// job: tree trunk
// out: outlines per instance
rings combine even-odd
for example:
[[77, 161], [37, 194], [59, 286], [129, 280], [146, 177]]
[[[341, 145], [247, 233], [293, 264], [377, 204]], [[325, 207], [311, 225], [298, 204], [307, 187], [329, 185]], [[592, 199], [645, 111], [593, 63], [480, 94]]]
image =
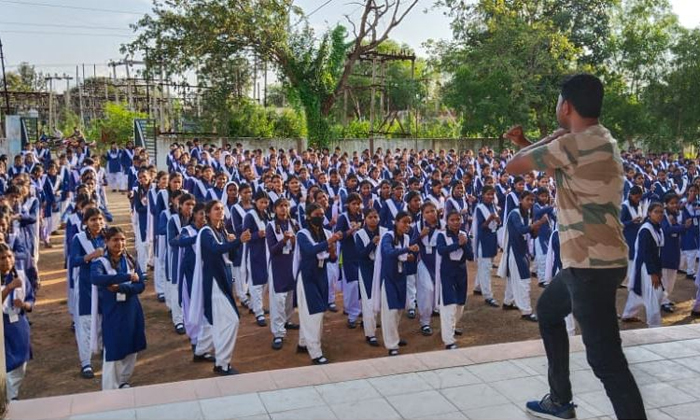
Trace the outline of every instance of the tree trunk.
[[312, 98], [308, 100], [302, 100], [305, 113], [309, 145], [318, 148], [320, 148], [328, 146], [330, 139], [330, 123], [328, 115], [324, 115], [321, 111], [320, 101], [316, 98]]

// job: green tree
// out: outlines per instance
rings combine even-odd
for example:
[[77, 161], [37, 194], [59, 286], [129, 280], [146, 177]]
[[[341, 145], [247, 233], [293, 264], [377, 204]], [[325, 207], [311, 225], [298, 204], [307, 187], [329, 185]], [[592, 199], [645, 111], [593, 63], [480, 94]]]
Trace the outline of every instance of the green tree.
[[110, 103], [105, 104], [103, 117], [92, 122], [89, 127], [86, 134], [88, 138], [96, 140], [104, 146], [116, 142], [120, 144], [125, 144], [129, 141], [133, 140], [133, 129], [134, 119], [148, 118], [147, 114], [139, 112], [130, 111], [125, 103]]
[[26, 62], [21, 62], [17, 67], [16, 71], [7, 73], [7, 77], [8, 89], [12, 91], [28, 92], [33, 91], [43, 91], [46, 87], [46, 82], [42, 73], [37, 71], [34, 66]]

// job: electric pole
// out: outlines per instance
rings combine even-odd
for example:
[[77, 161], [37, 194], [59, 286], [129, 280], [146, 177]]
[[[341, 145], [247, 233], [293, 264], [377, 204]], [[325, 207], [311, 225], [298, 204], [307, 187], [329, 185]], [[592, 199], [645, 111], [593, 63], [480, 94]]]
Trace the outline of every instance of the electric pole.
[[4, 88], [4, 93], [6, 105], [5, 109], [7, 116], [10, 112], [10, 107], [8, 87], [6, 76], [4, 58], [3, 45], [0, 37], [0, 61], [2, 69], [3, 84]]

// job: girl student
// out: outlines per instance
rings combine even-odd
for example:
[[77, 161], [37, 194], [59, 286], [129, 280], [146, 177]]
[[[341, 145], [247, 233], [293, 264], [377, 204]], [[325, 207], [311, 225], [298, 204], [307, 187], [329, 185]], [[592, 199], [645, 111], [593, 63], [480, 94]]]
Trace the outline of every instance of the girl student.
[[98, 319], [93, 319], [92, 310], [93, 300], [97, 300], [97, 295], [93, 296], [93, 290], [90, 280], [90, 266], [91, 262], [103, 256], [105, 247], [104, 226], [104, 219], [101, 211], [95, 207], [90, 207], [84, 211], [83, 222], [85, 229], [74, 236], [70, 249], [70, 266], [74, 269], [75, 298], [78, 322], [75, 327], [76, 338], [81, 366], [81, 376], [86, 379], [92, 379], [94, 374], [91, 364], [92, 347], [91, 343], [98, 341], [101, 334], [99, 330], [100, 323]]
[[239, 372], [230, 365], [235, 345], [240, 317], [233, 296], [232, 287], [233, 283], [232, 264], [228, 258], [228, 253], [239, 248], [251, 239], [251, 231], [244, 231], [239, 238], [226, 231], [224, 223], [225, 214], [223, 202], [214, 200], [207, 203], [205, 209], [207, 224], [198, 233], [195, 249], [196, 253], [191, 299], [188, 316], [190, 324], [197, 324], [199, 332], [195, 351], [195, 359], [204, 357], [213, 350], [215, 354], [214, 373], [221, 375], [233, 375]]
[[[336, 259], [327, 263], [327, 276], [329, 285], [328, 292], [328, 309], [332, 312], [338, 312], [337, 306], [335, 301], [337, 293], [340, 288], [339, 282], [340, 278], [340, 271], [338, 259]], [[332, 230], [336, 224], [337, 218], [333, 216], [333, 208], [335, 205], [331, 205], [329, 201], [329, 196], [321, 188], [315, 192], [313, 202], [319, 205], [324, 211], [323, 227]], [[338, 244], [333, 244], [336, 248], [336, 255], [340, 254]]]
[[263, 295], [268, 281], [267, 264], [266, 227], [269, 220], [269, 216], [267, 210], [269, 207], [269, 197], [267, 193], [263, 191], [258, 191], [254, 197], [254, 206], [252, 210], [246, 214], [243, 224], [243, 229], [250, 231], [252, 236], [250, 241], [246, 246], [245, 264], [250, 277], [251, 311], [255, 316], [258, 326], [263, 327], [267, 326], [265, 318], [265, 311], [263, 307]]
[[374, 267], [378, 245], [381, 237], [387, 230], [379, 225], [379, 214], [375, 207], [370, 206], [364, 209], [364, 227], [355, 233], [354, 237], [358, 258], [358, 284], [360, 289], [362, 316], [362, 323], [366, 341], [370, 346], [378, 347], [379, 345], [376, 335], [376, 315], [375, 306], [372, 299], [377, 299], [372, 295], [374, 276]]
[[296, 293], [299, 309], [300, 327], [298, 352], [308, 352], [313, 364], [328, 364], [328, 359], [323, 355], [321, 346], [324, 312], [328, 309], [329, 279], [328, 264], [337, 260], [337, 243], [341, 238], [341, 232], [332, 233], [324, 227], [324, 208], [316, 203], [306, 205], [306, 218], [308, 227], [299, 231], [295, 250], [293, 271], [296, 281]]
[[268, 262], [270, 317], [270, 326], [273, 337], [272, 348], [277, 351], [282, 348], [287, 329], [299, 329], [299, 325], [291, 322], [294, 311], [294, 291], [295, 281], [293, 273], [293, 260], [296, 241], [297, 224], [291, 218], [289, 201], [282, 196], [275, 201], [274, 207], [275, 217], [267, 224], [265, 237], [268, 249]]
[[473, 247], [477, 263], [477, 273], [475, 289], [475, 295], [477, 287], [486, 304], [492, 307], [499, 307], [499, 303], [493, 296], [491, 285], [491, 273], [493, 261], [498, 252], [497, 233], [501, 223], [497, 207], [494, 203], [496, 190], [493, 187], [486, 185], [482, 188], [481, 202], [476, 206], [472, 229], [474, 237]]
[[537, 322], [537, 318], [532, 309], [530, 294], [530, 275], [528, 251], [528, 239], [530, 235], [536, 236], [541, 225], [548, 222], [548, 216], [543, 216], [538, 222], [531, 222], [531, 211], [534, 204], [534, 194], [529, 191], [523, 191], [519, 198], [519, 205], [508, 213], [504, 243], [506, 247], [499, 266], [498, 275], [502, 278], [507, 278], [503, 310], [519, 309], [521, 313], [521, 320]]
[[635, 247], [637, 235], [645, 219], [643, 203], [641, 203], [643, 191], [640, 186], [635, 185], [630, 188], [627, 198], [622, 204], [620, 218], [623, 228], [623, 235], [628, 246], [628, 266], [627, 277], [621, 287], [626, 287], [631, 277], [631, 272], [634, 265], [633, 263], [635, 252]]
[[51, 248], [50, 237], [53, 232], [58, 229], [60, 222], [59, 202], [61, 191], [61, 181], [56, 162], [52, 161], [48, 164], [47, 171], [43, 178], [43, 194], [44, 198], [43, 215], [43, 224], [41, 234], [41, 238], [46, 248]]
[[142, 168], [138, 172], [138, 185], [131, 191], [132, 222], [135, 234], [135, 245], [139, 266], [145, 269], [148, 265], [149, 248], [151, 244], [149, 240], [148, 229], [150, 224], [149, 201], [150, 175], [148, 169]]
[[[415, 319], [416, 315], [417, 301], [417, 264], [419, 253], [413, 253], [413, 258], [408, 260], [405, 265], [407, 281], [407, 292], [406, 311], [408, 319]], [[408, 233], [411, 238], [411, 244], [418, 243], [418, 232], [415, 224], [420, 220], [422, 201], [419, 191], [410, 191], [405, 195], [406, 211], [411, 218], [411, 231]]]
[[469, 203], [465, 198], [465, 184], [461, 181], [455, 181], [451, 188], [451, 195], [445, 202], [443, 217], [443, 221], [446, 221], [447, 214], [455, 210], [462, 216], [462, 224], [461, 229], [467, 232], [470, 227], [467, 222], [470, 211]]
[[192, 215], [196, 202], [192, 194], [186, 193], [178, 196], [174, 195], [178, 201], [177, 211], [170, 218], [167, 225], [168, 259], [168, 281], [166, 285], [166, 292], [167, 304], [171, 311], [173, 325], [177, 334], [182, 335], [186, 333], [184, 322], [179, 290], [179, 283], [182, 258], [182, 254], [179, 242], [179, 237], [183, 228], [189, 225], [192, 221]]
[[550, 193], [548, 188], [544, 187], [539, 187], [533, 191], [536, 193], [536, 201], [533, 207], [533, 220], [537, 221], [547, 214], [549, 221], [543, 225], [538, 232], [537, 238], [534, 239], [534, 243], [535, 265], [538, 282], [540, 287], [546, 287], [547, 283], [545, 283], [544, 279], [546, 267], [546, 261], [547, 247], [553, 226], [556, 222], [556, 217], [555, 208], [550, 205]]
[[166, 305], [171, 312], [172, 310], [170, 306], [171, 302], [171, 298], [169, 295], [170, 290], [167, 284], [171, 281], [170, 276], [171, 257], [172, 258], [170, 246], [168, 240], [168, 225], [171, 218], [178, 215], [179, 198], [182, 193], [179, 189], [168, 193], [168, 208], [160, 214], [157, 227], [159, 239], [163, 245], [159, 249], [159, 254], [155, 264], [160, 263], [165, 274], [165, 283], [163, 289]]
[[696, 259], [698, 255], [698, 239], [700, 236], [699, 222], [700, 214], [700, 206], [698, 206], [698, 188], [694, 185], [690, 185], [687, 189], [687, 195], [682, 201], [682, 209], [683, 219], [688, 220], [692, 220], [692, 225], [682, 234], [681, 241], [681, 256], [680, 269], [684, 270], [687, 279], [694, 280], [695, 276], [697, 263]]
[[126, 250], [126, 235], [120, 227], [110, 227], [105, 232], [106, 254], [98, 258], [91, 264], [90, 273], [91, 283], [98, 288], [99, 304], [102, 311], [102, 335], [104, 346], [104, 361], [102, 371], [102, 390], [124, 388], [129, 387], [129, 381], [135, 367], [137, 352], [146, 349], [146, 341], [144, 315], [138, 297], [145, 289], [144, 276], [136, 262]]
[[348, 316], [347, 326], [351, 329], [356, 328], [357, 320], [361, 312], [359, 286], [358, 282], [359, 256], [355, 245], [354, 234], [362, 228], [361, 197], [356, 193], [349, 193], [345, 199], [347, 210], [339, 216], [335, 231], [342, 233], [342, 238], [340, 242], [340, 250], [342, 258], [343, 281], [344, 281], [343, 293], [344, 309]]
[[417, 270], [417, 295], [419, 320], [421, 328], [421, 333], [425, 336], [430, 336], [433, 332], [430, 324], [433, 311], [437, 309], [435, 289], [436, 271], [435, 261], [437, 242], [437, 237], [444, 226], [439, 217], [437, 206], [431, 201], [427, 201], [421, 206], [422, 220], [417, 222], [416, 230], [419, 234], [419, 238], [418, 242], [420, 254]]
[[665, 312], [670, 313], [674, 312], [675, 304], [670, 300], [670, 296], [673, 292], [680, 262], [681, 252], [681, 237], [685, 231], [691, 227], [693, 222], [692, 219], [683, 219], [682, 215], [679, 211], [679, 196], [674, 192], [669, 192], [664, 196], [665, 210], [665, 214], [662, 224], [662, 231], [664, 235], [664, 245], [661, 251], [662, 267], [662, 283], [664, 291], [661, 309]]
[[7, 401], [17, 400], [20, 387], [25, 375], [27, 363], [32, 357], [30, 334], [30, 326], [25, 313], [32, 311], [34, 300], [34, 291], [24, 272], [15, 268], [15, 255], [9, 246], [4, 243], [0, 243], [0, 281], [2, 292], [2, 304], [4, 335], [4, 345], [6, 376], [6, 395]]
[[188, 315], [192, 293], [192, 288], [194, 276], [194, 268], [196, 260], [196, 251], [195, 246], [199, 231], [206, 225], [205, 203], [196, 203], [192, 210], [192, 214], [191, 223], [182, 227], [179, 237], [176, 237], [176, 243], [179, 248], [181, 257], [181, 262], [179, 267], [178, 284], [178, 292], [179, 302], [183, 311], [183, 321], [186, 332], [190, 339], [192, 347], [194, 361], [215, 360], [209, 354], [205, 354], [198, 358], [194, 353], [196, 347], [198, 335], [198, 325], [188, 322]]
[[629, 295], [621, 319], [626, 322], [639, 320], [636, 317], [642, 305], [645, 309], [647, 326], [652, 327], [661, 327], [661, 303], [663, 298], [661, 250], [664, 245], [664, 235], [661, 227], [664, 217], [663, 205], [658, 202], [653, 202], [648, 206], [647, 218], [640, 228], [636, 241], [635, 250], [634, 264], [629, 281]]
[[[247, 244], [244, 244], [241, 252], [236, 253], [232, 259], [234, 276], [234, 291], [240, 302], [243, 307], [248, 308], [250, 304], [249, 297], [249, 282], [247, 266], [244, 260], [247, 249]], [[246, 214], [253, 209], [252, 194], [252, 187], [246, 183], [241, 183], [238, 188], [239, 201], [230, 208], [232, 233], [240, 236], [243, 231], [243, 224]]]
[[157, 298], [159, 302], [165, 302], [164, 288], [165, 284], [165, 269], [159, 258], [154, 258], [161, 255], [161, 250], [165, 245], [165, 237], [161, 238], [157, 230], [160, 213], [168, 207], [168, 203], [166, 195], [159, 192], [162, 190], [166, 190], [168, 185], [168, 174], [164, 171], [159, 171], [156, 176], [156, 183], [149, 191], [148, 198], [148, 205], [149, 217], [148, 222], [149, 240], [151, 244], [149, 248], [150, 257], [148, 264], [154, 267], [154, 284]]
[[406, 273], [403, 264], [414, 257], [411, 253], [419, 252], [418, 244], [410, 245], [411, 217], [406, 211], [398, 211], [393, 228], [384, 235], [380, 241], [380, 258], [375, 263], [375, 270], [380, 270], [379, 281], [375, 283], [381, 287], [381, 292], [373, 291], [374, 296], [380, 293], [381, 298], [374, 305], [381, 304], [381, 320], [384, 345], [391, 356], [398, 355], [398, 347], [407, 345], [406, 341], [400, 339], [398, 328], [402, 312], [406, 305]]
[[456, 328], [456, 324], [461, 318], [466, 303], [467, 291], [467, 273], [466, 260], [473, 261], [473, 253], [467, 233], [461, 229], [463, 222], [462, 214], [454, 209], [446, 216], [447, 226], [446, 230], [440, 233], [437, 238], [436, 275], [436, 285], [438, 289], [438, 296], [440, 312], [441, 336], [446, 349], [456, 349], [455, 335], [462, 335], [462, 330]]

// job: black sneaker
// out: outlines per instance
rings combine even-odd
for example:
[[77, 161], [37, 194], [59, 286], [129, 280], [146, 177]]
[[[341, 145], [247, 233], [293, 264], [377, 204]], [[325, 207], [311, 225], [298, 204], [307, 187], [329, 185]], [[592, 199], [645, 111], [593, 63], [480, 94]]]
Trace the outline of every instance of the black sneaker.
[[379, 343], [376, 337], [372, 336], [374, 337], [366, 337], [366, 341], [370, 346], [377, 347], [379, 346]]
[[348, 320], [347, 324], [347, 328], [350, 329], [356, 329], [357, 325], [357, 321], [352, 321]]
[[463, 330], [460, 328], [455, 328], [454, 333], [455, 336], [462, 336], [463, 334]]
[[392, 349], [388, 351], [388, 355], [391, 356], [395, 356], [399, 355], [399, 350], [397, 349]]
[[285, 329], [290, 330], [298, 330], [300, 329], [300, 325], [294, 323], [289, 322], [285, 323]]
[[175, 330], [178, 335], [184, 335], [186, 332], [184, 325], [180, 323], [175, 326]]
[[326, 357], [322, 356], [319, 357], [314, 359], [313, 358], [312, 363], [315, 365], [324, 365], [329, 363], [329, 361]]
[[281, 337], [275, 337], [273, 340], [271, 347], [275, 350], [281, 350], [283, 346], [283, 338]]
[[229, 365], [225, 368], [224, 368], [220, 366], [215, 366], [212, 371], [218, 375], [225, 376], [235, 375], [239, 373], [237, 370], [230, 365]]
[[259, 327], [266, 327], [267, 325], [264, 315], [261, 315], [256, 318], [256, 322]]
[[422, 335], [426, 336], [430, 336], [434, 333], [429, 325], [425, 325], [421, 327], [421, 331]]
[[165, 302], [165, 298], [164, 294], [158, 294], [157, 297], [158, 302], [163, 303]]
[[549, 394], [547, 394], [539, 401], [530, 401], [526, 403], [526, 411], [533, 416], [546, 419], [576, 419], [575, 405], [571, 402], [564, 404], [558, 404], [552, 400]]
[[484, 300], [486, 301], [484, 302], [489, 306], [497, 308], [500, 306], [498, 301], [496, 299], [492, 298]]
[[407, 317], [410, 319], [415, 319], [416, 317], [416, 310], [414, 309], [409, 309], [407, 312]]
[[193, 362], [215, 362], [215, 357], [208, 353], [204, 353], [206, 354], [200, 355], [194, 354], [193, 357]]
[[93, 379], [94, 377], [94, 373], [92, 367], [88, 365], [89, 366], [84, 366], [81, 370], [81, 374], [82, 378], [87, 379]]
[[447, 350], [451, 350], [456, 349], [458, 348], [456, 343], [452, 343], [454, 344], [446, 345], [445, 348]]
[[674, 313], [675, 311], [672, 305], [670, 304], [663, 304], [661, 305], [661, 309], [663, 312], [670, 313]]
[[335, 303], [333, 303], [328, 305], [328, 309], [330, 312], [337, 313], [338, 311], [337, 307]]
[[406, 340], [402, 339], [401, 338], [398, 344], [401, 347], [407, 346], [407, 344], [408, 344]]
[[516, 310], [518, 309], [516, 305], [514, 303], [508, 304], [503, 303], [502, 305], [502, 309], [505, 310]]
[[692, 275], [688, 274], [687, 276], [686, 274], [686, 279], [690, 280], [694, 280], [695, 279], [695, 275]]
[[536, 315], [534, 314], [530, 314], [528, 315], [523, 315], [522, 314], [521, 319], [529, 322], [538, 322], [538, 319]]
[[305, 346], [297, 345], [296, 352], [299, 353], [307, 353], [308, 351], [307, 347]]
[[538, 287], [542, 288], [546, 288], [547, 286], [547, 284], [543, 282], [539, 282], [538, 285]]

